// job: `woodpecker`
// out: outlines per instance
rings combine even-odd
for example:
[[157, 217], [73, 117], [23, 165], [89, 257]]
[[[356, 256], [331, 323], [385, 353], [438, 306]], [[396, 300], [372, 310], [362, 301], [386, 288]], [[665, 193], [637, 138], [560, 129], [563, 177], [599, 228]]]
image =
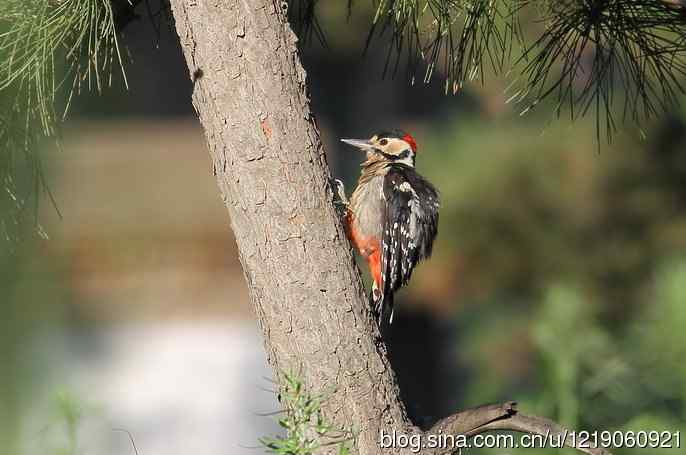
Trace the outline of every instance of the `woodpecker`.
[[[407, 284], [417, 263], [431, 256], [433, 242], [437, 234], [439, 201], [439, 196], [435, 187], [415, 170], [416, 142], [412, 136], [400, 130], [378, 131], [369, 139], [340, 139], [345, 143], [353, 146], [366, 153], [358, 183], [349, 201], [345, 200], [346, 206], [344, 221], [346, 234], [353, 245], [367, 262], [373, 282], [369, 299], [374, 308], [380, 326], [384, 320], [390, 312], [389, 323], [393, 321], [393, 294], [401, 287]], [[342, 184], [338, 181], [338, 191], [344, 195]]]

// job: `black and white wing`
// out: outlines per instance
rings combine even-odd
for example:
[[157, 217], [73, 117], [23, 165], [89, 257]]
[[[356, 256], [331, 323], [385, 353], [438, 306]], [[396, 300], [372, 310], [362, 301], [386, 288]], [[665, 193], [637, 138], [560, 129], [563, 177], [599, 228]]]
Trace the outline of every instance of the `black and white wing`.
[[382, 240], [382, 252], [381, 265], [384, 306], [392, 307], [392, 293], [408, 282], [417, 263], [431, 255], [434, 240], [437, 234], [438, 222], [439, 194], [432, 184], [422, 177], [410, 166], [396, 164], [391, 167], [384, 179], [383, 194], [386, 200], [386, 209]]

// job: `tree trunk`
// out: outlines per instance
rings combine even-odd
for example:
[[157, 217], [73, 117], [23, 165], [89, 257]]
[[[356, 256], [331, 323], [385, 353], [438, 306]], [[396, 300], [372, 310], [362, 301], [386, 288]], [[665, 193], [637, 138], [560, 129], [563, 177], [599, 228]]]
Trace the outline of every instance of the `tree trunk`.
[[277, 375], [291, 370], [299, 375], [311, 391], [328, 396], [322, 406], [326, 417], [340, 426], [353, 427], [359, 431], [357, 445], [360, 454], [378, 453], [378, 437], [380, 428], [410, 429], [381, 337], [369, 310], [359, 273], [334, 207], [329, 171], [317, 128], [310, 110], [304, 71], [299, 60], [295, 37], [287, 22], [286, 3], [264, 0], [225, 0], [212, 2], [204, 0], [171, 0], [171, 5], [186, 61], [194, 80], [193, 103], [203, 125], [223, 201], [228, 209], [248, 287], [263, 333], [269, 362]]

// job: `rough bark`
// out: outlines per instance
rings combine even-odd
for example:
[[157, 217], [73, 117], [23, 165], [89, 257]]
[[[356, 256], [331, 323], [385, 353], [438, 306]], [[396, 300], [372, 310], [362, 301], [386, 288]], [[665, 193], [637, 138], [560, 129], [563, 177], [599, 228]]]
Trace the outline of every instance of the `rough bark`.
[[213, 1], [171, 0], [173, 13], [188, 67], [195, 80], [193, 102], [203, 126], [223, 200], [229, 212], [251, 298], [263, 331], [269, 362], [276, 372], [293, 371], [301, 375], [310, 390], [327, 395], [323, 412], [338, 425], [350, 426], [351, 422], [359, 432], [359, 453], [376, 453], [380, 426], [402, 429], [408, 424], [380, 336], [368, 309], [360, 277], [333, 205], [329, 171], [317, 128], [309, 108], [304, 71], [299, 62], [295, 37], [287, 23], [284, 4], [267, 0], [231, 0]]
[[[365, 455], [384, 453], [411, 454], [408, 448], [379, 449], [380, 430], [408, 435], [422, 433], [407, 418], [380, 334], [371, 315], [359, 273], [335, 209], [329, 171], [316, 124], [310, 111], [304, 71], [299, 61], [295, 37], [286, 21], [286, 3], [264, 0], [171, 0], [176, 27], [194, 85], [193, 102], [205, 132], [222, 199], [227, 207], [249, 290], [264, 336], [269, 362], [276, 373], [293, 372], [300, 376], [311, 391], [327, 396], [322, 407], [327, 419], [342, 427], [354, 427], [357, 437], [354, 453]], [[560, 426], [546, 420], [518, 414], [512, 403], [464, 411], [439, 422], [433, 431], [470, 434], [503, 429], [526, 432], [561, 431]], [[321, 453], [336, 453], [336, 447], [323, 448]], [[608, 452], [591, 450], [586, 453], [601, 455]], [[421, 453], [445, 453], [443, 449]]]

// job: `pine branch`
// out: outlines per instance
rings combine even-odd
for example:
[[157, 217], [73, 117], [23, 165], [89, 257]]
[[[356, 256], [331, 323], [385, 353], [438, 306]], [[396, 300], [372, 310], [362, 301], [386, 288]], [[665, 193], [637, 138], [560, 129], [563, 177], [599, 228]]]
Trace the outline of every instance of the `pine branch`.
[[[327, 47], [326, 37], [323, 29], [316, 14], [316, 7], [320, 0], [295, 0], [288, 2], [282, 2], [288, 9], [288, 13], [289, 21], [292, 25], [294, 32], [302, 39], [305, 44], [311, 43], [314, 37], [322, 45]], [[350, 13], [352, 6], [352, 0], [348, 0], [348, 10]]]
[[[513, 84], [517, 89], [509, 99], [521, 104], [523, 115], [546, 100], [552, 100], [558, 117], [565, 110], [573, 120], [591, 113], [595, 116], [598, 141], [603, 130], [610, 140], [619, 123], [641, 123], [674, 107], [685, 92], [686, 72], [686, 0], [374, 0], [375, 10], [365, 50], [382, 37], [389, 37], [383, 75], [396, 75], [404, 57], [412, 81], [430, 82], [438, 76], [443, 82], [446, 93], [458, 93], [468, 81], [484, 81], [484, 73], [489, 70], [497, 74], [521, 74]], [[295, 0], [291, 2], [292, 18], [299, 30], [324, 36], [316, 19], [317, 0]], [[534, 24], [535, 36], [524, 32], [520, 21], [523, 16]]]
[[557, 114], [566, 106], [572, 119], [585, 115], [591, 110], [595, 116], [599, 140], [601, 130], [606, 130], [609, 139], [617, 127], [618, 118], [615, 107], [621, 107], [621, 122], [631, 121], [637, 124], [673, 108], [683, 94], [686, 75], [686, 15], [684, 10], [662, 0], [564, 0], [549, 3], [542, 14], [546, 29], [525, 51], [517, 63], [523, 63], [524, 86], [515, 98], [526, 103], [525, 112], [531, 109], [544, 99], [551, 97], [555, 100]]
[[[67, 114], [72, 98], [84, 88], [99, 91], [111, 84], [115, 68], [121, 69], [125, 86], [126, 80], [112, 5], [109, 0], [1, 0], [0, 17], [0, 99], [5, 108], [0, 115], [0, 219], [0, 233], [5, 239], [16, 240], [24, 218], [30, 213], [37, 219], [37, 205], [41, 192], [49, 193], [41, 167], [37, 146], [43, 136], [57, 141], [57, 127]], [[25, 176], [26, 182], [20, 182], [19, 175]]]

